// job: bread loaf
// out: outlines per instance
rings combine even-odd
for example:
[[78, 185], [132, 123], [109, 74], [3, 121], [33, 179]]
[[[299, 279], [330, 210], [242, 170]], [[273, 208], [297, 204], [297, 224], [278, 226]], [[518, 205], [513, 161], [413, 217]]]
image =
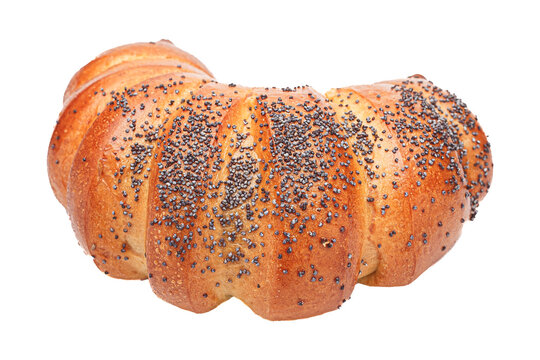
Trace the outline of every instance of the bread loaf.
[[200, 61], [165, 41], [129, 45], [107, 51], [81, 69], [69, 84], [64, 97], [64, 106], [51, 139], [48, 156], [49, 179], [55, 194], [69, 214], [80, 245], [92, 256], [98, 268], [110, 276], [123, 279], [148, 279], [155, 293], [167, 302], [194, 312], [207, 312], [234, 295], [260, 316], [274, 320], [306, 318], [341, 307], [357, 283], [376, 286], [407, 285], [450, 250], [458, 238], [464, 222], [475, 217], [479, 201], [487, 194], [492, 176], [491, 148], [478, 122], [462, 100], [419, 76], [367, 85], [333, 89], [323, 95], [310, 87], [284, 88], [254, 88], [219, 83]]

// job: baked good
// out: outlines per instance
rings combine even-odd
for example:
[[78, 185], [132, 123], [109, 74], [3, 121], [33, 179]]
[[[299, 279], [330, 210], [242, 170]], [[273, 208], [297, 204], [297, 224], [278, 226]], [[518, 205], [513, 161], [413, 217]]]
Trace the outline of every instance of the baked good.
[[362, 86], [336, 88], [323, 95], [309, 87], [283, 88], [254, 88], [219, 83], [200, 61], [166, 41], [128, 45], [107, 51], [81, 69], [69, 84], [64, 97], [64, 106], [51, 139], [48, 156], [49, 179], [55, 194], [69, 214], [80, 245], [92, 256], [98, 268], [110, 276], [123, 279], [149, 279], [154, 292], [165, 301], [194, 312], [207, 312], [234, 295], [262, 317], [275, 320], [304, 318], [336, 309], [349, 297], [356, 283], [378, 286], [407, 285], [452, 248], [466, 220], [474, 218], [480, 200], [487, 194], [492, 176], [491, 148], [478, 122], [460, 99], [419, 76]]

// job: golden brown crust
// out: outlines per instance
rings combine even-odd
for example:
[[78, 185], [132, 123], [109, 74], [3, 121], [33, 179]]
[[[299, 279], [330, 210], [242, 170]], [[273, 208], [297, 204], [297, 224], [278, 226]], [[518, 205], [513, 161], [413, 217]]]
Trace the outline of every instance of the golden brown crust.
[[[356, 199], [362, 190], [345, 177], [331, 181], [335, 189], [323, 184], [344, 167], [338, 165], [338, 159], [346, 161], [347, 150], [338, 146], [338, 136], [326, 136], [324, 132], [337, 130], [337, 125], [321, 105], [328, 103], [310, 87], [284, 93], [280, 90], [233, 88], [219, 84], [208, 84], [192, 95], [193, 104], [174, 116], [194, 119], [199, 130], [205, 129], [204, 122], [216, 122], [210, 133], [206, 133], [205, 152], [197, 154], [198, 161], [191, 162], [185, 171], [177, 161], [170, 161], [171, 154], [179, 155], [196, 147], [188, 141], [182, 148], [165, 142], [159, 169], [150, 182], [160, 184], [150, 192], [152, 225], [149, 229], [147, 248], [148, 269], [153, 290], [165, 300], [185, 309], [197, 312], [206, 312], [232, 296], [240, 298], [258, 314], [269, 319], [280, 320], [311, 316], [335, 309], [349, 297], [356, 282], [360, 260], [361, 235], [356, 225]], [[172, 209], [179, 206], [177, 201], [165, 200], [190, 194], [193, 179], [199, 179], [198, 189], [203, 190], [181, 204], [189, 209], [176, 214]], [[204, 111], [197, 110], [201, 104], [217, 102], [225, 107], [219, 116], [206, 118]], [[320, 166], [320, 175], [314, 176], [312, 169], [316, 169], [315, 154], [322, 155], [326, 150], [331, 158], [322, 160], [328, 166]], [[198, 178], [210, 167], [211, 161], [226, 163], [206, 180]], [[303, 177], [319, 186], [288, 185], [288, 181], [300, 181]], [[291, 123], [298, 127], [293, 134], [286, 134], [284, 127]], [[310, 124], [307, 115], [318, 116], [320, 123]], [[194, 141], [200, 141], [202, 134], [194, 129]], [[311, 149], [311, 136], [321, 142]], [[347, 184], [352, 190], [340, 191]], [[177, 186], [168, 186], [174, 180]]]
[[147, 79], [164, 74], [174, 73], [197, 74], [203, 75], [204, 73], [188, 64], [183, 64], [176, 60], [160, 60], [136, 60], [116, 66], [83, 86], [65, 102], [64, 108], [60, 114], [49, 146], [48, 159], [48, 170], [50, 182], [57, 199], [65, 206], [66, 200], [67, 181], [76, 151], [86, 132], [111, 100], [111, 95], [118, 95], [123, 91]]
[[[173, 73], [149, 79], [142, 84], [136, 84], [130, 92], [136, 101], [128, 101], [129, 94], [118, 95], [90, 127], [75, 155], [68, 182], [67, 197], [67, 209], [80, 245], [93, 257], [96, 264], [101, 270], [114, 277], [130, 279], [143, 279], [147, 277], [146, 264], [144, 256], [145, 250], [148, 181], [146, 180], [152, 166], [153, 159], [151, 155], [152, 148], [162, 135], [161, 127], [171, 99], [175, 94], [166, 97], [164, 84], [169, 85], [171, 90], [178, 90], [180, 94], [200, 85], [206, 80], [205, 76], [181, 73]], [[138, 123], [136, 118], [143, 118]]]
[[83, 86], [102, 74], [115, 67], [138, 60], [152, 60], [163, 59], [176, 60], [184, 64], [190, 65], [200, 70], [209, 76], [213, 77], [207, 68], [200, 61], [190, 54], [176, 47], [169, 40], [161, 40], [157, 42], [129, 44], [111, 49], [101, 54], [94, 60], [79, 70], [73, 77], [67, 87], [64, 96], [64, 101], [67, 100]]
[[165, 39], [155, 43], [139, 43], [122, 46], [107, 51], [85, 66], [75, 74], [67, 88], [64, 97], [64, 107], [61, 113], [49, 145], [48, 162], [48, 169], [50, 182], [57, 199], [66, 207], [66, 197], [67, 181], [75, 153], [86, 132], [98, 115], [111, 100], [110, 95], [120, 92], [144, 80], [166, 73], [180, 72], [206, 75], [210, 80], [212, 76], [203, 64], [191, 55], [177, 48]]
[[[459, 99], [418, 76], [370, 85], [333, 89], [324, 96], [307, 86], [293, 89], [251, 88], [216, 83], [203, 65], [167, 43], [157, 46], [136, 44], [106, 52], [80, 71], [68, 86], [66, 106], [50, 143], [56, 147], [49, 152], [49, 169], [52, 185], [60, 201], [67, 182], [67, 208], [81, 246], [94, 257], [97, 267], [115, 278], [144, 279], [148, 274], [153, 291], [165, 301], [194, 312], [207, 312], [233, 296], [245, 302], [254, 312], [267, 319], [280, 320], [309, 317], [338, 308], [349, 297], [356, 283], [380, 286], [407, 285], [452, 248], [465, 221], [472, 218], [492, 179], [492, 166], [489, 144], [475, 117]], [[91, 97], [97, 87], [107, 86], [117, 90], [108, 101]], [[182, 69], [172, 69], [165, 58], [171, 54], [182, 58]], [[80, 116], [67, 116], [75, 107]], [[59, 159], [63, 162], [57, 169], [52, 165]]]
[[406, 285], [415, 279], [453, 246], [461, 231], [462, 224], [470, 212], [470, 208], [464, 170], [460, 164], [458, 149], [454, 149], [454, 142], [458, 139], [445, 119], [435, 117], [431, 102], [421, 94], [411, 91], [413, 80], [397, 80], [391, 84], [381, 83], [369, 86], [357, 86], [335, 90], [326, 95], [339, 106], [338, 112], [350, 111], [365, 120], [373, 130], [372, 152], [363, 160], [368, 162], [364, 169], [368, 173], [369, 209], [365, 215], [370, 227], [367, 235], [368, 241], [376, 242], [380, 257], [377, 270], [359, 281], [366, 284], [383, 286]]
[[[471, 196], [471, 211], [470, 218], [474, 218], [479, 201], [485, 197], [490, 186], [493, 174], [490, 145], [485, 134], [481, 128], [476, 116], [470, 112], [465, 103], [458, 98], [453, 94], [434, 85], [430, 81], [417, 79], [419, 80], [408, 81], [408, 86], [415, 91], [419, 93], [423, 93], [423, 97], [434, 99], [434, 106], [438, 115], [450, 121], [455, 126], [458, 133], [459, 139], [463, 144], [461, 156], [461, 163], [467, 178], [467, 189]], [[397, 81], [385, 82], [396, 86]]]

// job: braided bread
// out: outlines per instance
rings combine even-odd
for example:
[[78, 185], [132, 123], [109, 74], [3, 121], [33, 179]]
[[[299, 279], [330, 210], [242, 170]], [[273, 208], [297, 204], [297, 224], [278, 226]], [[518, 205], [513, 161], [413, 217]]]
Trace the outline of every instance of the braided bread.
[[51, 139], [48, 156], [48, 169], [52, 190], [69, 214], [79, 243], [101, 271], [117, 279], [149, 279], [153, 291], [168, 303], [195, 312], [207, 312], [234, 295], [262, 317], [275, 320], [305, 318], [338, 308], [350, 295], [356, 283], [378, 286], [396, 286], [410, 283], [445, 254], [458, 239], [464, 222], [475, 217], [479, 201], [487, 194], [492, 176], [491, 148], [476, 118], [460, 99], [419, 76], [369, 85], [339, 88], [322, 95], [310, 87], [284, 88], [253, 88], [218, 83], [200, 61], [164, 40], [154, 43], [139, 43], [108, 50], [83, 68], [71, 79], [64, 96], [64, 106]]

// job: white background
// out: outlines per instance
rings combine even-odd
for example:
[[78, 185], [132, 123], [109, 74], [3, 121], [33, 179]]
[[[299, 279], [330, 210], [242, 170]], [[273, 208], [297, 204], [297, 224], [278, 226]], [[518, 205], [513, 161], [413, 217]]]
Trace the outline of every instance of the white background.
[[[539, 154], [540, 132], [540, 39], [539, 10], [535, 2], [411, 1], [361, 3], [273, 1], [245, 3], [198, 1], [164, 3], [149, 1], [125, 3], [90, 1], [68, 3], [7, 1], [0, 8], [0, 96], [1, 102], [0, 223], [0, 261], [2, 281], [0, 300], [0, 359], [157, 358], [256, 358], [395, 359], [473, 358], [539, 359], [540, 303]], [[49, 187], [46, 171], [47, 147], [69, 78], [82, 66], [107, 48], [138, 41], [155, 41], [165, 37], [202, 60], [220, 81], [249, 85], [293, 86], [308, 83], [323, 92], [333, 87], [368, 83], [420, 73], [461, 97], [478, 117], [492, 144], [495, 168], [492, 190], [480, 207], [477, 219], [464, 227], [463, 235], [451, 252], [410, 286], [398, 288], [371, 288], [359, 285], [341, 310], [306, 320], [273, 323], [259, 318], [235, 298], [206, 314], [198, 315], [173, 307], [154, 296], [147, 282], [114, 280], [100, 273], [77, 245], [66, 214]]]

